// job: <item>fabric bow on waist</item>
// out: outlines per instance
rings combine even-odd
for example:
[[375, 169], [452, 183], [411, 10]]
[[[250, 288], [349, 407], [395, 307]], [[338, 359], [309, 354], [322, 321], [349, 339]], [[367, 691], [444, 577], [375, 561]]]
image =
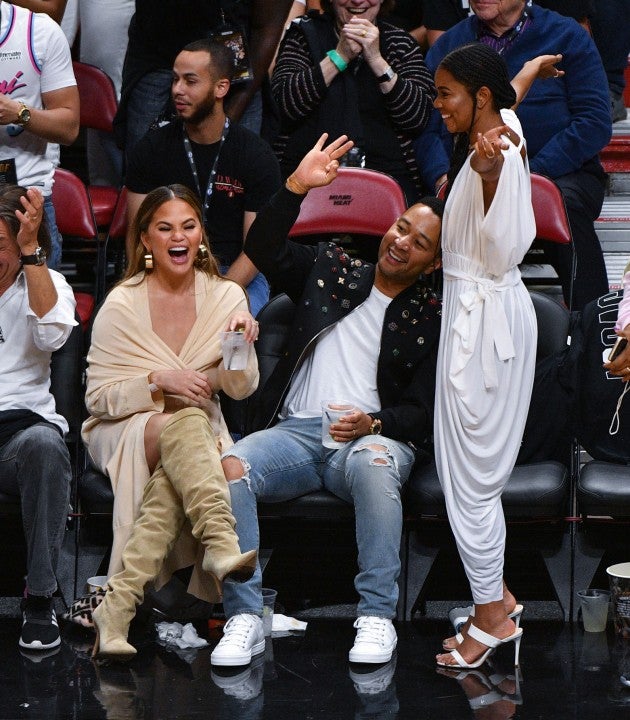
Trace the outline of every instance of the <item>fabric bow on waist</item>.
[[498, 378], [494, 358], [494, 348], [500, 360], [504, 361], [515, 357], [515, 351], [504, 307], [498, 295], [500, 291], [509, 288], [512, 284], [497, 283], [489, 279], [462, 276], [462, 278], [474, 283], [476, 287], [460, 294], [459, 299], [461, 306], [455, 320], [453, 328], [460, 341], [460, 352], [454, 352], [451, 359], [450, 376], [453, 377], [464, 370], [471, 358], [475, 349], [479, 333], [481, 330], [481, 361], [484, 384], [486, 389], [497, 388]]

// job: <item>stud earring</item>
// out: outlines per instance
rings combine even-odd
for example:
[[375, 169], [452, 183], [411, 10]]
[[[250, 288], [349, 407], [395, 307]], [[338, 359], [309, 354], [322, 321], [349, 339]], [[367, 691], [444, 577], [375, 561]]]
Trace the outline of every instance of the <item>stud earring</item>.
[[145, 267], [146, 270], [152, 270], [154, 266], [153, 260], [153, 256], [151, 251], [150, 251], [144, 255]]

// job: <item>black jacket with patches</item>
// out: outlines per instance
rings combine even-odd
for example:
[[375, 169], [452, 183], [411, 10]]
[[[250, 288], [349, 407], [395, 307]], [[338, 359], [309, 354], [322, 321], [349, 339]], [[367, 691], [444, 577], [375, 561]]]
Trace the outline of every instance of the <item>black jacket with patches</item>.
[[[310, 246], [289, 241], [287, 236], [298, 215], [303, 197], [282, 188], [258, 214], [246, 238], [245, 252], [273, 286], [285, 292], [296, 305], [290, 342], [261, 393], [253, 421], [253, 430], [268, 427], [277, 421], [277, 415], [296, 370], [322, 331], [339, 321], [367, 299], [374, 283], [375, 266], [349, 256], [331, 242]], [[382, 409], [373, 415], [383, 421], [383, 435], [420, 447], [430, 440], [434, 404], [436, 365], [441, 316], [441, 302], [422, 279], [392, 299], [385, 313], [377, 371], [377, 386]]]

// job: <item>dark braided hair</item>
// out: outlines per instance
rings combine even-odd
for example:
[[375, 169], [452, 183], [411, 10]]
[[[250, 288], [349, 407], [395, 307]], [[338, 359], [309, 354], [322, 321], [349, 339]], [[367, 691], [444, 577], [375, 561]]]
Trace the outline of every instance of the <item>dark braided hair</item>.
[[455, 80], [465, 86], [469, 93], [473, 103], [473, 112], [469, 132], [455, 133], [453, 154], [448, 174], [448, 192], [466, 159], [470, 142], [469, 133], [474, 124], [476, 112], [476, 94], [481, 87], [486, 87], [492, 92], [492, 108], [497, 112], [504, 108], [512, 108], [516, 103], [516, 93], [510, 82], [507, 65], [501, 56], [489, 46], [478, 42], [465, 45], [450, 52], [441, 62], [439, 67], [449, 72]]

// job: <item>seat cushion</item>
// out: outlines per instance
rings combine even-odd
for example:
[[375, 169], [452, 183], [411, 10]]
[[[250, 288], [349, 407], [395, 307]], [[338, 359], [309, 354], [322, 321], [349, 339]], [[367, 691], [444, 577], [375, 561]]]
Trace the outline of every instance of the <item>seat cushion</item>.
[[[561, 463], [552, 461], [519, 465], [515, 467], [503, 492], [502, 502], [506, 519], [511, 520], [523, 519], [552, 520], [565, 516], [568, 512], [569, 482], [569, 474], [567, 468]], [[434, 461], [415, 467], [407, 483], [405, 508], [407, 515], [416, 516], [446, 517], [446, 508], [444, 498]]]
[[258, 503], [258, 514], [261, 519], [286, 518], [298, 518], [302, 517], [310, 519], [323, 520], [349, 519], [354, 517], [354, 508], [352, 504], [346, 502], [326, 491], [320, 491], [310, 493], [289, 501], [276, 503]]
[[615, 517], [630, 517], [630, 466], [596, 460], [593, 460], [585, 464], [580, 473], [577, 486], [578, 511], [580, 515], [601, 515]]
[[78, 486], [78, 491], [82, 512], [89, 514], [111, 514], [113, 509], [114, 494], [111, 485], [110, 479], [104, 474], [89, 464], [88, 465], [79, 479]]
[[[285, 502], [259, 504], [259, 516], [264, 519], [283, 518], [298, 518], [303, 517], [311, 519], [328, 520], [353, 518], [354, 514], [353, 506], [330, 493], [326, 491], [319, 491]], [[89, 464], [79, 481], [79, 494], [82, 511], [89, 514], [111, 514], [113, 507], [114, 496], [109, 478]]]

